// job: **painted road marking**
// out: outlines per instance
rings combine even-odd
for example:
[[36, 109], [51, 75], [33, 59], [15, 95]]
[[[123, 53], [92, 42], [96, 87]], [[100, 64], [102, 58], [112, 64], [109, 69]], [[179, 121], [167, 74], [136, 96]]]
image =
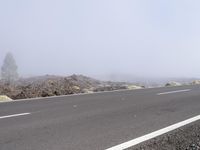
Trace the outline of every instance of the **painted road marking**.
[[145, 135], [129, 141], [118, 145], [107, 149], [105, 150], [123, 150], [129, 148], [146, 141], [154, 138], [166, 133], [174, 130], [179, 128], [196, 121], [199, 120], [200, 120], [200, 115], [199, 115], [197, 116], [196, 116], [192, 118], [186, 120], [175, 124], [162, 129], [156, 131]]
[[30, 115], [32, 113], [23, 113], [19, 114], [16, 114], [4, 116], [0, 116], [0, 119], [3, 119], [8, 118], [21, 116]]
[[184, 89], [186, 90], [180, 90], [172, 91], [160, 93], [156, 94], [158, 95], [163, 95], [176, 93], [185, 92], [191, 91], [191, 89]]

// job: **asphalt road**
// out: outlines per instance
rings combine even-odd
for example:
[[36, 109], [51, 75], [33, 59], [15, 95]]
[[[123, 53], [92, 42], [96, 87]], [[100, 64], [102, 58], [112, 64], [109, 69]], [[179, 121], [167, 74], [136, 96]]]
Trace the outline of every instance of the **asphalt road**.
[[[148, 89], [121, 91], [71, 96], [66, 96], [34, 100], [19, 101], [4, 103], [0, 103], [0, 150], [103, 150], [138, 137], [178, 122], [200, 114], [200, 86], [197, 85], [193, 86], [188, 86]], [[14, 114], [16, 114], [23, 114], [20, 116]]]

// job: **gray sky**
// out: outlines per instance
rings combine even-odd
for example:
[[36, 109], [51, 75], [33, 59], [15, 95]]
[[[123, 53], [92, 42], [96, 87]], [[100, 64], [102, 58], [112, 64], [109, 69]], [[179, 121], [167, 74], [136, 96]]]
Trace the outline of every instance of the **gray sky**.
[[154, 77], [200, 77], [200, 0], [136, 0], [1, 0], [0, 3], [0, 66], [7, 51], [13, 52], [19, 67], [19, 72], [23, 75], [35, 75], [50, 74], [67, 75], [75, 73], [93, 76], [115, 73], [126, 74], [132, 74], [137, 76]]

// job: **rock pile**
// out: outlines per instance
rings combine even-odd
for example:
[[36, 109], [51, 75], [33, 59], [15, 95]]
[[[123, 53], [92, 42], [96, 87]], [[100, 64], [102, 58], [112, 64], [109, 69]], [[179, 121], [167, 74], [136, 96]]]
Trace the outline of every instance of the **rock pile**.
[[124, 83], [116, 82], [105, 82], [101, 81], [81, 75], [74, 75], [66, 77], [45, 75], [47, 76], [42, 76], [23, 79], [18, 80], [16, 83], [12, 84], [8, 84], [1, 82], [0, 83], [0, 95], [7, 95], [7, 96], [12, 98], [13, 99], [22, 99], [40, 97], [56, 96], [60, 95], [64, 95], [80, 93], [90, 93], [100, 91], [108, 91], [122, 89], [127, 89], [127, 86], [124, 85]]

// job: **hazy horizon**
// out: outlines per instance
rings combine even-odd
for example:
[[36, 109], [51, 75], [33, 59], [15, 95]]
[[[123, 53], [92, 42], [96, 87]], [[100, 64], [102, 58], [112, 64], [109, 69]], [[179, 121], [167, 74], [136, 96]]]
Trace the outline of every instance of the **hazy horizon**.
[[200, 8], [199, 10], [200, 1], [174, 0], [165, 1], [155, 0], [150, 1], [146, 0], [105, 0], [97, 1], [87, 0], [83, 1], [79, 0], [72, 1], [62, 0], [8, 0], [0, 0], [0, 66], [2, 65], [5, 56], [7, 52], [13, 53], [17, 63], [19, 72], [21, 76], [45, 75], [45, 74], [56, 75], [62, 75], [81, 74], [93, 77], [103, 78], [105, 76], [110, 76], [114, 75], [123, 76], [132, 76], [136, 78], [200, 78], [200, 35], [200, 23], [199, 19], [200, 15]]

